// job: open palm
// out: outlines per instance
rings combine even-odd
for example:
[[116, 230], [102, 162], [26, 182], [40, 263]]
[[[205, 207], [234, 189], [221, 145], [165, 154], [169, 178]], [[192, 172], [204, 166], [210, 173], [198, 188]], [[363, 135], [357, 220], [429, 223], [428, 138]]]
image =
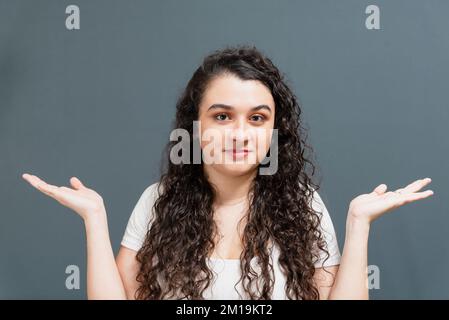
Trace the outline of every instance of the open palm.
[[370, 223], [388, 211], [395, 209], [405, 204], [429, 197], [429, 196], [433, 195], [433, 191], [429, 190], [418, 192], [420, 190], [431, 182], [430, 178], [416, 180], [403, 188], [400, 188], [394, 191], [387, 191], [387, 187], [384, 183], [378, 186], [370, 194], [363, 194], [358, 196], [352, 200], [349, 206], [349, 212], [356, 217], [361, 218]]
[[73, 188], [63, 186], [59, 187], [47, 183], [35, 175], [25, 174], [21, 176], [34, 187], [43, 193], [53, 198], [63, 205], [75, 211], [84, 219], [85, 219], [92, 213], [101, 211], [104, 207], [103, 199], [98, 193], [93, 190], [86, 187], [78, 178], [74, 177], [70, 178], [70, 183]]

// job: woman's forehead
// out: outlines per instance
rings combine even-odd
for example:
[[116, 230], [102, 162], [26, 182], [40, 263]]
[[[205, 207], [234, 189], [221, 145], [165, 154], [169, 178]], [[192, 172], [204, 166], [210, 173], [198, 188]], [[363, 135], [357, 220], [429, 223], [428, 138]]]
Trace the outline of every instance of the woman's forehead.
[[270, 89], [266, 87], [263, 83], [257, 80], [244, 80], [232, 75], [223, 75], [211, 80], [206, 89], [203, 96], [202, 105], [207, 109], [214, 104], [221, 104], [231, 106], [239, 110], [246, 110], [261, 105], [267, 105], [274, 109], [274, 101]]

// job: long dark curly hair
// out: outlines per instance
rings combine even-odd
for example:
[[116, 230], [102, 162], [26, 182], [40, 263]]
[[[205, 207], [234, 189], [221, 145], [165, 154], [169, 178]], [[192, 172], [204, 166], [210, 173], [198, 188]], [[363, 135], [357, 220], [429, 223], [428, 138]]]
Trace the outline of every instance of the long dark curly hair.
[[[271, 241], [279, 247], [280, 251], [278, 262], [286, 277], [285, 293], [288, 299], [319, 299], [319, 293], [313, 280], [315, 269], [314, 263], [319, 259], [319, 251], [324, 251], [328, 259], [329, 255], [320, 227], [322, 213], [312, 209], [311, 202], [312, 195], [320, 186], [311, 180], [316, 168], [306, 153], [313, 150], [306, 144], [307, 132], [302, 123], [301, 111], [297, 97], [293, 94], [284, 77], [270, 59], [252, 45], [240, 45], [215, 51], [206, 57], [194, 73], [177, 102], [174, 128], [186, 129], [192, 138], [191, 147], [194, 141], [193, 121], [198, 120], [200, 101], [210, 80], [227, 72], [244, 80], [258, 80], [270, 89], [276, 106], [274, 128], [278, 129], [278, 171], [272, 175], [257, 175], [251, 183], [247, 221], [243, 233], [243, 251], [240, 258], [241, 282], [248, 299], [271, 299], [273, 289], [274, 275], [268, 245]], [[204, 299], [203, 292], [212, 283], [213, 274], [206, 262], [215, 245], [214, 241], [217, 230], [213, 217], [214, 189], [205, 176], [202, 162], [197, 164], [189, 163], [173, 164], [169, 159], [163, 167], [158, 187], [158, 197], [154, 204], [154, 214], [150, 222], [144, 243], [136, 255], [141, 267], [137, 276], [139, 285], [135, 298], [140, 299]], [[256, 256], [260, 273], [255, 271], [251, 262]], [[170, 141], [165, 151], [168, 157], [170, 149], [178, 142]]]

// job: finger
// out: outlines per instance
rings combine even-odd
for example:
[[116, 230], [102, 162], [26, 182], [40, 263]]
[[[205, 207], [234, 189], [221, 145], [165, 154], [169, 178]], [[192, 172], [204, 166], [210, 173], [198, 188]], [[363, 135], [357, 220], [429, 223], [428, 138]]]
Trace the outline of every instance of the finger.
[[425, 190], [427, 191], [412, 193], [400, 194], [396, 194], [396, 196], [391, 197], [392, 201], [396, 203], [395, 204], [400, 206], [409, 203], [419, 200], [427, 198], [433, 195], [435, 193], [431, 190]]
[[43, 185], [39, 185], [39, 190], [40, 190], [47, 195], [56, 200], [60, 203], [64, 205], [68, 205], [66, 204], [74, 201], [73, 200], [76, 195], [76, 190], [64, 186], [60, 187], [54, 186], [47, 184], [41, 184]]
[[30, 182], [29, 180], [32, 176], [31, 174], [25, 173], [23, 175], [22, 173], [22, 178], [28, 182]]
[[387, 190], [387, 186], [384, 184], [380, 184], [382, 185], [377, 186], [372, 193], [378, 194], [379, 195], [383, 194]]
[[32, 185], [35, 186], [38, 185], [36, 184], [42, 181], [41, 179], [34, 175], [28, 174], [23, 174], [22, 177]]
[[35, 187], [39, 190], [45, 194], [56, 199], [59, 195], [59, 187], [52, 185], [46, 184], [48, 183], [42, 183], [44, 184], [39, 184]]
[[34, 187], [43, 193], [47, 195], [56, 199], [60, 196], [60, 192], [59, 187], [47, 183], [38, 177], [34, 175], [28, 174], [24, 174], [23, 177]]
[[34, 175], [28, 174], [24, 174], [23, 177], [26, 180], [34, 187], [39, 189], [39, 187], [44, 186], [49, 186], [56, 187], [51, 185], [50, 185], [38, 177]]
[[35, 187], [40, 191], [50, 197], [56, 200], [60, 203], [66, 206], [71, 203], [75, 202], [77, 190], [72, 189], [64, 186], [60, 187], [55, 186], [47, 183], [37, 177], [33, 175], [28, 174], [24, 174], [23, 177], [28, 181]]
[[86, 188], [82, 182], [76, 177], [72, 177], [70, 180], [71, 185], [76, 189], [79, 190], [85, 188]]
[[420, 179], [415, 181], [408, 185], [404, 188], [399, 189], [401, 192], [405, 194], [417, 192], [418, 191], [431, 182], [431, 178], [423, 178], [425, 179]]

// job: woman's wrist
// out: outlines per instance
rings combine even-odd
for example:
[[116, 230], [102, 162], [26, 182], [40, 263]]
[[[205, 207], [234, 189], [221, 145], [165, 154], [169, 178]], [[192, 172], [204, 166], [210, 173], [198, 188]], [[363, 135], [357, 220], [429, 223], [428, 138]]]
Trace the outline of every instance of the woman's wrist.
[[96, 228], [106, 226], [107, 228], [107, 216], [106, 211], [104, 208], [100, 208], [100, 209], [92, 211], [85, 215], [84, 221], [86, 228], [91, 227], [92, 227]]
[[347, 216], [346, 227], [346, 234], [349, 235], [353, 235], [366, 236], [366, 238], [369, 234], [370, 226], [371, 222], [366, 218], [362, 216], [356, 214], [351, 211], [349, 211]]

